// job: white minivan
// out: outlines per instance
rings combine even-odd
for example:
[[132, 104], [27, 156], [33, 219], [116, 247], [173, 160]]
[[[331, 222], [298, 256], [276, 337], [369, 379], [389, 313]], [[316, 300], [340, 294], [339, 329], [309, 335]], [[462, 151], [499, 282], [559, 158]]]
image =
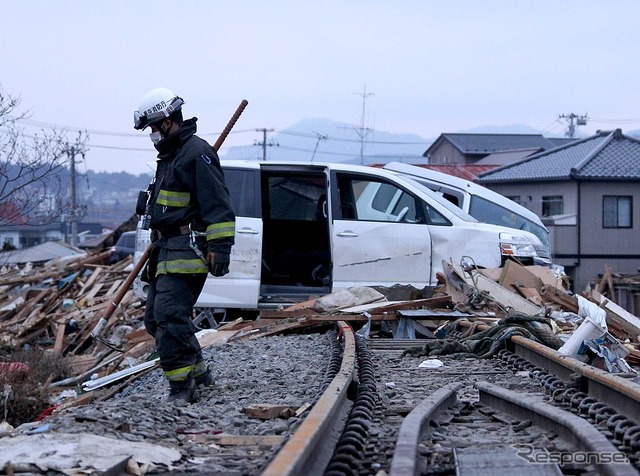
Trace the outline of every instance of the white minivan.
[[535, 264], [551, 266], [551, 255], [549, 237], [549, 231], [542, 222], [539, 216], [530, 210], [506, 197], [483, 186], [461, 178], [422, 167], [396, 162], [387, 163], [383, 168], [413, 179], [433, 190], [481, 222], [485, 222], [531, 232], [539, 238], [540, 242], [536, 247], [537, 255]]
[[[222, 164], [236, 214], [236, 232], [229, 274], [220, 278], [209, 277], [195, 307], [215, 312], [217, 321], [224, 319], [230, 311], [267, 309], [356, 286], [392, 286], [396, 284], [412, 285], [419, 289], [437, 284], [436, 273], [442, 270], [442, 260], [459, 263], [463, 260], [473, 261], [478, 267], [499, 268], [510, 256], [525, 264], [533, 264], [541, 241], [530, 232], [480, 222], [415, 180], [384, 169], [338, 163], [259, 162], [230, 160]], [[148, 244], [148, 232], [139, 229], [137, 259]], [[135, 281], [137, 295], [145, 295], [144, 283]]]

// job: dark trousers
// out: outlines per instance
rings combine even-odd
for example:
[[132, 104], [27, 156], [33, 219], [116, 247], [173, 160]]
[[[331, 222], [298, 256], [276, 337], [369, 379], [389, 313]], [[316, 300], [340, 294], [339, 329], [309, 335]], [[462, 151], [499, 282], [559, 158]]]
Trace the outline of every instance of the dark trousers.
[[[147, 332], [155, 338], [161, 366], [165, 374], [176, 369], [190, 367], [203, 360], [200, 346], [195, 336], [197, 330], [192, 320], [193, 307], [204, 285], [207, 275], [203, 274], [161, 274], [152, 279], [148, 289], [147, 300], [144, 322]], [[177, 380], [183, 379], [178, 375]], [[174, 379], [168, 376], [169, 381]]]

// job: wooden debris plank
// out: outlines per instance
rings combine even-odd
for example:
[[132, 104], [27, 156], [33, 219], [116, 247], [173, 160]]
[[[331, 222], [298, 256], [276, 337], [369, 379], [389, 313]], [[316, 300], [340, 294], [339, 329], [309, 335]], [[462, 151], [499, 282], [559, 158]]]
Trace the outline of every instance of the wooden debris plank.
[[562, 290], [552, 286], [544, 285], [540, 293], [543, 301], [557, 304], [564, 310], [578, 314], [579, 306], [577, 298], [568, 294]]
[[56, 331], [56, 337], [53, 349], [53, 355], [59, 355], [62, 353], [64, 341], [65, 331], [66, 327], [64, 323], [58, 323]]
[[153, 339], [151, 335], [143, 328], [143, 329], [134, 330], [126, 335], [125, 340], [129, 343], [133, 344], [137, 344], [141, 342], [145, 342]]
[[35, 282], [42, 282], [49, 278], [53, 278], [60, 277], [60, 272], [47, 272], [45, 273], [41, 272], [33, 275], [23, 276], [17, 276], [5, 278], [0, 279], [0, 286], [14, 284], [18, 285], [27, 284]]
[[49, 288], [41, 291], [37, 296], [25, 302], [17, 313], [13, 319], [17, 321], [21, 319], [25, 319], [28, 315], [32, 313], [33, 309], [38, 303], [46, 298], [46, 296], [55, 293], [55, 291]]
[[463, 276], [454, 268], [452, 263], [443, 260], [442, 263], [447, 292], [451, 297], [452, 301], [458, 303], [468, 303], [469, 297], [474, 291], [473, 287], [469, 286]]
[[539, 292], [536, 288], [525, 287], [516, 282], [512, 285], [515, 290], [523, 297], [538, 306], [542, 306], [543, 302]]
[[466, 277], [462, 270], [458, 269], [455, 264], [450, 264], [456, 271], [456, 273], [464, 279], [468, 286], [474, 287], [477, 286], [478, 290], [488, 293], [494, 300], [505, 308], [511, 308], [526, 315], [534, 316], [540, 314], [542, 310], [540, 306], [537, 306], [523, 298], [514, 292], [507, 289], [485, 276], [475, 271], [471, 271], [475, 273], [474, 280], [470, 277]]
[[489, 268], [485, 269], [479, 269], [478, 271], [489, 278], [496, 282], [499, 282], [503, 273], [503, 268]]
[[280, 333], [284, 331], [308, 327], [323, 324], [323, 323], [313, 319], [304, 318], [299, 321], [288, 323], [274, 325], [263, 328], [254, 329], [252, 332], [246, 333], [239, 333], [235, 336], [231, 337], [228, 341], [247, 340], [251, 340], [262, 337]]
[[91, 289], [83, 298], [87, 302], [88, 302], [95, 297], [97, 293], [101, 290], [104, 285], [104, 283], [96, 283]]
[[615, 326], [626, 333], [634, 342], [638, 342], [640, 334], [640, 319], [619, 306], [598, 292], [593, 290], [590, 297], [592, 301], [597, 304], [607, 312], [607, 324]]
[[96, 357], [91, 355], [79, 355], [77, 356], [69, 356], [71, 366], [75, 375], [79, 375], [82, 374], [96, 365]]
[[126, 355], [135, 358], [139, 358], [151, 352], [155, 349], [155, 343], [153, 339], [149, 335], [150, 339], [146, 341], [138, 343], [126, 351]]
[[398, 315], [405, 317], [409, 317], [415, 320], [442, 320], [471, 319], [475, 317], [474, 314], [448, 309], [424, 309], [414, 310], [408, 309], [410, 310], [398, 310]]
[[507, 260], [502, 270], [498, 283], [507, 289], [514, 290], [516, 286], [524, 288], [532, 288], [537, 290], [541, 289], [544, 284], [540, 278], [528, 270], [528, 267], [523, 266], [511, 260]]
[[315, 305], [319, 298], [313, 298], [302, 302], [291, 305], [284, 309], [283, 312], [292, 312], [296, 311], [313, 309]]
[[236, 326], [244, 324], [249, 324], [253, 321], [247, 321], [240, 317], [236, 319], [235, 320], [223, 323], [219, 326], [217, 330], [219, 331], [224, 330], [231, 330], [235, 328], [235, 326]]
[[371, 311], [371, 314], [382, 314], [390, 312], [394, 312], [400, 310], [407, 310], [425, 308], [423, 307], [431, 308], [440, 307], [445, 304], [451, 303], [451, 296], [447, 295], [437, 297], [420, 299], [419, 299], [397, 303], [392, 303], [376, 308]]
[[250, 418], [255, 418], [263, 420], [268, 420], [278, 418], [289, 418], [295, 416], [298, 406], [271, 404], [263, 403], [265, 404], [252, 404], [246, 407], [241, 408], [240, 412], [245, 414]]
[[119, 280], [114, 281], [112, 285], [109, 289], [104, 295], [109, 297], [115, 294], [118, 290], [120, 286], [123, 282], [125, 280], [121, 279], [117, 279]]
[[196, 334], [196, 337], [202, 348], [207, 348], [214, 345], [226, 342], [239, 333], [240, 332], [236, 330], [224, 331], [215, 330], [217, 331], [205, 330], [206, 331], [201, 331]]
[[89, 277], [83, 285], [78, 292], [79, 296], [85, 293], [87, 289], [95, 283], [100, 275], [102, 270], [101, 268], [98, 268], [93, 271]]

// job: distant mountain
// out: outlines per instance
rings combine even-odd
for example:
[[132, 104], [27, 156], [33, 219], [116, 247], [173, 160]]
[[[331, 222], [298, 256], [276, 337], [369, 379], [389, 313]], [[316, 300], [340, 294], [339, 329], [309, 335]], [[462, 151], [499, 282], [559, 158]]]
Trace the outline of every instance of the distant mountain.
[[[288, 128], [270, 133], [267, 137], [267, 144], [264, 148], [261, 142], [246, 146], [230, 147], [222, 158], [233, 160], [261, 160], [266, 152], [266, 160], [343, 162], [352, 163], [363, 163], [367, 165], [397, 161], [408, 163], [424, 163], [424, 153], [438, 137], [426, 139], [416, 134], [401, 134], [369, 129], [363, 130], [357, 126], [336, 122], [323, 118], [303, 119]], [[522, 124], [513, 124], [504, 126], [483, 126], [461, 131], [442, 131], [445, 132], [511, 134], [543, 134], [543, 132]]]
[[498, 126], [482, 126], [458, 132], [460, 133], [490, 134], [544, 134], [543, 132], [526, 125], [520, 124], [510, 124], [512, 125]]
[[314, 119], [305, 119], [285, 129], [269, 134], [264, 148], [261, 142], [252, 146], [231, 147], [222, 158], [234, 160], [239, 159], [262, 160], [266, 148], [266, 160], [340, 162], [372, 164], [393, 161], [424, 162], [422, 155], [435, 139], [425, 139], [415, 134], [399, 134], [369, 129], [362, 129], [349, 124], [337, 123], [327, 119], [318, 118]]
[[625, 134], [629, 136], [633, 137], [637, 139], [640, 139], [640, 130], [634, 130], [630, 131], [627, 131]]

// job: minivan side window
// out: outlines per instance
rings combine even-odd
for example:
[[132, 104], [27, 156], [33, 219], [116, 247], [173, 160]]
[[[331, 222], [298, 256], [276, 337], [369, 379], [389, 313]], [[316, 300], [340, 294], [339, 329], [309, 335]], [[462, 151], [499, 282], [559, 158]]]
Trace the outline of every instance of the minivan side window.
[[227, 184], [235, 214], [238, 216], [260, 218], [261, 212], [257, 199], [258, 195], [258, 171], [242, 169], [226, 168], [224, 170], [225, 180]]
[[339, 218], [367, 221], [441, 224], [448, 225], [449, 221], [422, 200], [392, 183], [375, 178], [343, 174], [338, 174], [339, 204]]

